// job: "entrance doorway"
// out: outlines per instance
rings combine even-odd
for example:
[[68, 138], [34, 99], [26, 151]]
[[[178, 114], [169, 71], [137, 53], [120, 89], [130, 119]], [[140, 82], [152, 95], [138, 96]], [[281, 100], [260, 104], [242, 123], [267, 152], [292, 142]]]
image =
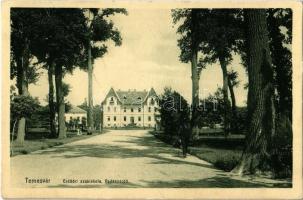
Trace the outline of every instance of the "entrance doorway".
[[134, 124], [134, 117], [130, 117], [130, 123], [133, 124]]

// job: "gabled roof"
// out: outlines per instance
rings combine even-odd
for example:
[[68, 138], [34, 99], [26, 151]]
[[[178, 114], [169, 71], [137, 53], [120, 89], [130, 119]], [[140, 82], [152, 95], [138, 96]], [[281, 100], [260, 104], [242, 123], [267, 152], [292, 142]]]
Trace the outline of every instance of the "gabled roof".
[[72, 106], [71, 108], [67, 113], [77, 114], [86, 113], [84, 114], [88, 113], [84, 110], [76, 106]]
[[116, 91], [112, 88], [111, 88], [104, 100], [111, 96], [116, 96], [114, 97], [118, 98], [119, 102], [124, 105], [139, 105], [145, 102], [148, 97], [151, 96], [157, 96], [155, 91], [152, 87], [150, 91], [143, 90], [143, 91], [132, 90], [124, 91], [120, 90]]
[[117, 93], [121, 101], [120, 102], [125, 105], [139, 105], [143, 103], [148, 93], [147, 91], [137, 91], [133, 90], [125, 91], [118, 90]]
[[149, 97], [153, 96], [157, 96], [157, 95], [154, 89], [153, 90], [153, 86], [148, 93], [149, 94], [145, 97], [144, 101]]

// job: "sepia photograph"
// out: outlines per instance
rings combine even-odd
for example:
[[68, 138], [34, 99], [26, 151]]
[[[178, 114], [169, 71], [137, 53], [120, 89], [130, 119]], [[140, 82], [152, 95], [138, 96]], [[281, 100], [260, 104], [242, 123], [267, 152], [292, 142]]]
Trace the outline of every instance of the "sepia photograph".
[[[2, 187], [15, 193], [5, 192], [4, 197], [90, 197], [94, 191], [100, 192], [98, 198], [113, 198], [122, 189], [129, 189], [128, 198], [139, 198], [131, 189], [164, 189], [154, 196], [142, 196], [142, 198], [185, 198], [181, 196], [166, 193], [170, 188], [180, 192], [184, 189], [190, 195], [186, 198], [207, 198], [216, 197], [214, 193], [208, 196], [194, 196], [195, 190], [214, 189], [228, 188], [232, 191], [238, 189], [258, 190], [255, 195], [260, 198], [279, 197], [279, 190], [294, 192], [296, 196], [281, 195], [280, 197], [300, 197], [302, 184], [302, 96], [295, 90], [302, 90], [302, 78], [300, 61], [301, 51], [301, 29], [295, 16], [301, 16], [302, 8], [300, 3], [283, 6], [241, 6], [234, 3], [220, 7], [169, 3], [166, 7], [152, 2], [147, 6], [115, 5], [96, 3], [89, 4], [73, 3], [55, 6], [6, 5], [6, 16], [3, 20], [9, 29], [2, 28], [6, 39], [7, 48], [3, 58], [8, 60], [3, 66], [3, 72], [2, 119], [3, 168], [4, 179]], [[277, 189], [275, 193], [262, 193], [263, 189]], [[238, 190], [241, 199], [253, 196], [243, 197], [244, 191]], [[301, 8], [295, 10], [294, 5]], [[65, 191], [70, 193], [64, 196]]]

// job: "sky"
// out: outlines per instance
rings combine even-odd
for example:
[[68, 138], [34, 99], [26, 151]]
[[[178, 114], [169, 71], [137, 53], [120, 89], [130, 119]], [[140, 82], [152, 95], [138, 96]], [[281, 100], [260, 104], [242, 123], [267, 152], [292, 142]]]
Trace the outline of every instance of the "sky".
[[[114, 46], [112, 42], [108, 43], [108, 53], [101, 58], [96, 59], [94, 64], [93, 87], [93, 98], [94, 104], [100, 104], [103, 100], [110, 88], [125, 90], [133, 89], [140, 90], [149, 90], [152, 86], [158, 94], [163, 93], [164, 87], [170, 87], [178, 92], [191, 102], [191, 68], [190, 63], [181, 63], [179, 60], [180, 51], [177, 42], [179, 36], [175, 33], [177, 27], [172, 24], [171, 11], [166, 9], [135, 9], [133, 10], [128, 10], [128, 15], [116, 15], [112, 19], [116, 27], [120, 30], [123, 40], [121, 46]], [[71, 91], [66, 98], [72, 105], [80, 105], [87, 98], [88, 84], [88, 77], [86, 72], [77, 69], [71, 74], [67, 74], [63, 81], [71, 85]], [[202, 71], [200, 79], [200, 97], [203, 98], [216, 91], [218, 87], [222, 87], [223, 78], [220, 64], [216, 63], [208, 66]], [[228, 67], [229, 70], [233, 69], [239, 73], [240, 84], [235, 90], [237, 105], [242, 106], [246, 104], [247, 92], [244, 88], [244, 84], [247, 83], [247, 76], [238, 56], [234, 54], [233, 61]], [[42, 73], [38, 82], [34, 85], [29, 85], [29, 90], [32, 96], [39, 98], [41, 104], [46, 105], [45, 101], [48, 90], [47, 71], [41, 71]]]

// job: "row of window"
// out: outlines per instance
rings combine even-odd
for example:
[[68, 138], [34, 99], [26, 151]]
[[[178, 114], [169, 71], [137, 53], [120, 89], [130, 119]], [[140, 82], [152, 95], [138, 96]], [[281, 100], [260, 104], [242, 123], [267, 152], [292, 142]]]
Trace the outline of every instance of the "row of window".
[[[151, 98], [150, 105], [154, 105], [155, 103], [155, 102], [154, 98]], [[114, 99], [112, 96], [110, 99], [110, 104], [113, 105], [114, 103]], [[141, 97], [136, 98], [140, 101], [142, 100]], [[124, 96], [123, 99], [126, 100], [126, 96]]]
[[[152, 108], [150, 107], [148, 107], [148, 112], [151, 112]], [[111, 108], [109, 107], [108, 106], [107, 111], [110, 112]], [[154, 112], [158, 111], [157, 110], [156, 106], [155, 108], [154, 106]], [[117, 110], [115, 106], [114, 108], [114, 112], [118, 111]], [[124, 110], [124, 111], [125, 113], [127, 109], [126, 108], [125, 106], [123, 110]], [[132, 111], [130, 112], [134, 112], [134, 108], [129, 109]], [[141, 108], [138, 108], [138, 112], [141, 112]]]
[[[124, 121], [127, 121], [127, 117], [125, 115], [123, 118]], [[111, 119], [109, 115], [107, 118], [107, 121], [110, 121]], [[115, 120], [117, 119], [115, 115], [113, 118], [113, 121], [117, 121]], [[148, 121], [151, 121], [151, 116], [148, 116]], [[134, 117], [130, 117], [130, 120], [133, 121], [134, 121]], [[138, 119], [138, 121], [141, 121], [141, 116], [139, 116]]]

